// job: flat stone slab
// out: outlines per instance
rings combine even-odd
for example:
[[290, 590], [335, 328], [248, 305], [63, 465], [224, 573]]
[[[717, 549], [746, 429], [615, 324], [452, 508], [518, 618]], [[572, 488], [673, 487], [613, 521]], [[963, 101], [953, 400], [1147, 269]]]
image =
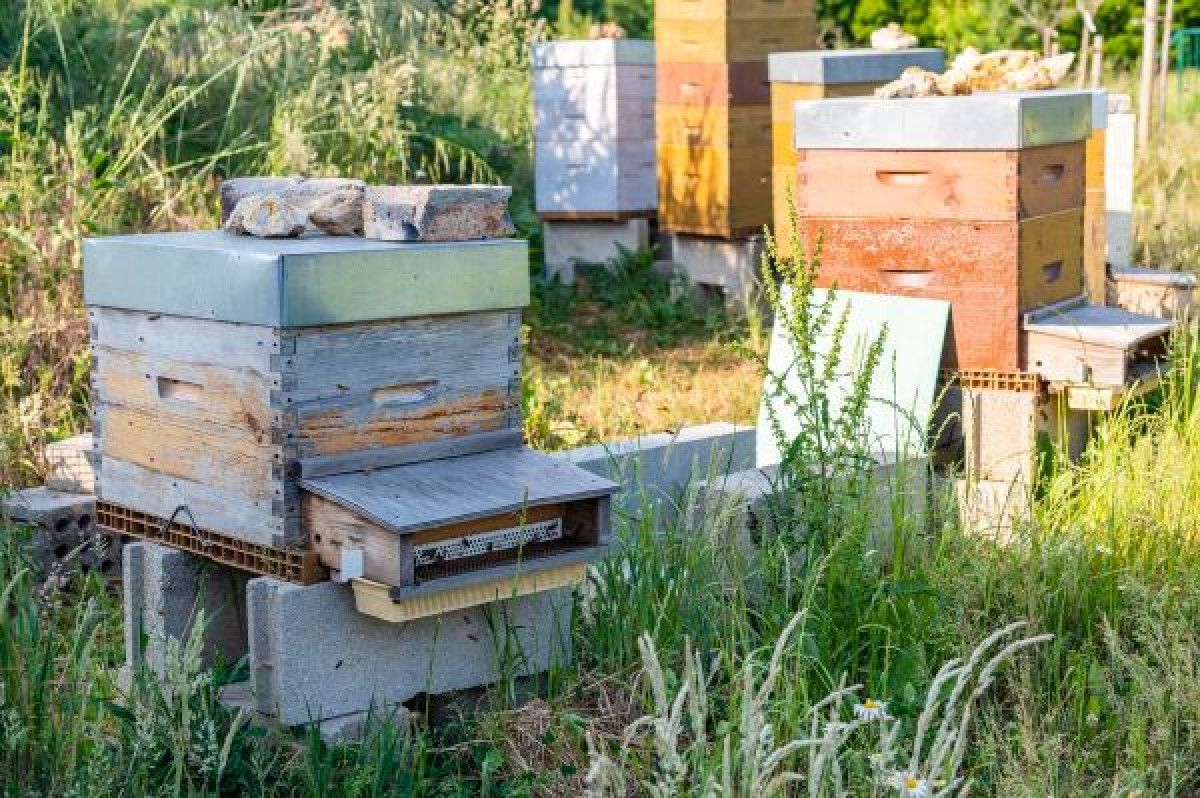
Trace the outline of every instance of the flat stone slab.
[[347, 191], [358, 195], [360, 199], [366, 184], [361, 180], [341, 178], [265, 177], [232, 177], [222, 182], [220, 188], [221, 222], [224, 226], [240, 201], [253, 195], [272, 194], [288, 200], [307, 213], [325, 203], [330, 195], [337, 195]]
[[363, 205], [363, 229], [365, 238], [383, 241], [411, 241], [452, 242], [507, 237], [516, 233], [506, 207], [512, 192], [511, 187], [478, 185], [462, 186], [415, 186], [372, 186], [367, 188]]

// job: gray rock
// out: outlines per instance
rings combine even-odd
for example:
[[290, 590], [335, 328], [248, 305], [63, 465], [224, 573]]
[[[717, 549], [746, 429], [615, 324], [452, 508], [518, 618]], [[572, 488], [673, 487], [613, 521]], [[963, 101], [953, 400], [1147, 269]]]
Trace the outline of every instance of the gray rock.
[[225, 229], [234, 233], [245, 234], [263, 238], [288, 238], [300, 236], [308, 227], [308, 212], [277, 195], [267, 194], [256, 194], [240, 199], [225, 224]]
[[220, 187], [221, 217], [222, 226], [226, 223], [240, 200], [258, 194], [270, 194], [281, 197], [311, 214], [320, 205], [331, 195], [346, 191], [356, 192], [361, 196], [366, 184], [361, 180], [341, 178], [263, 177], [240, 177], [224, 180]]
[[373, 186], [367, 188], [363, 209], [365, 236], [370, 239], [389, 241], [459, 241], [512, 236], [515, 231], [508, 214], [507, 203], [511, 193], [511, 187], [478, 185], [458, 186], [416, 186]]
[[326, 234], [350, 236], [361, 235], [363, 226], [363, 207], [364, 191], [360, 189], [344, 189], [318, 195], [309, 208], [309, 223]]

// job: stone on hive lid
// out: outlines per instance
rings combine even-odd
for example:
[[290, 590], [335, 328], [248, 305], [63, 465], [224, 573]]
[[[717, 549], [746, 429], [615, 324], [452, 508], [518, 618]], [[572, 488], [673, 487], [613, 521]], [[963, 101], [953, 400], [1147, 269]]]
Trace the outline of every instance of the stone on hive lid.
[[283, 198], [308, 213], [323, 203], [329, 195], [350, 191], [361, 195], [366, 185], [362, 180], [337, 178], [270, 177], [237, 177], [222, 181], [220, 188], [221, 220], [224, 225], [240, 200], [255, 194], [272, 194]]
[[294, 238], [304, 233], [308, 226], [308, 213], [304, 210], [280, 196], [272, 194], [253, 194], [240, 199], [225, 223], [225, 229], [232, 233], [249, 235], [262, 238]]
[[506, 207], [512, 188], [505, 186], [471, 185], [415, 185], [411, 186], [372, 186], [367, 189], [363, 208], [365, 238], [383, 241], [417, 241], [446, 242], [508, 237], [516, 233]]

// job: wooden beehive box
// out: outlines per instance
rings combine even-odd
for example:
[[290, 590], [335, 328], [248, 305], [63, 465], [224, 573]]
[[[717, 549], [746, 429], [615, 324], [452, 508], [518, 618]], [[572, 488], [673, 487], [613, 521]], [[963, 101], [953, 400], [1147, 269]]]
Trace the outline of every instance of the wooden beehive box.
[[1055, 91], [894, 100], [848, 98], [795, 103], [795, 144], [798, 152], [796, 200], [806, 252], [813, 252], [818, 238], [823, 240], [818, 284], [857, 290], [950, 300], [951, 330], [943, 362], [947, 368], [1016, 370], [1022, 367], [1018, 336], [1020, 313], [1079, 295], [1083, 289], [1085, 140], [1091, 129], [1091, 93]]
[[1067, 391], [1070, 404], [1080, 409], [1111, 410], [1113, 402], [1137, 384], [1156, 386], [1159, 366], [1168, 354], [1168, 337], [1174, 325], [1172, 321], [1110, 307], [1088, 305], [1084, 297], [1079, 297], [1025, 314], [1022, 326], [1023, 359], [1027, 370], [1039, 375], [1055, 389]]
[[85, 296], [89, 309], [93, 350], [93, 394], [98, 453], [97, 494], [100, 501], [153, 517], [186, 520], [199, 529], [245, 543], [279, 547], [304, 545], [298, 480], [306, 477], [520, 444], [520, 316], [529, 294], [526, 246], [522, 241], [498, 240], [449, 244], [387, 243], [351, 238], [253, 239], [214, 231], [91, 239], [85, 243]]
[[605, 39], [601, 40], [545, 42], [534, 44], [533, 61], [535, 157], [535, 196], [538, 213], [547, 219], [615, 218], [651, 214], [657, 205], [654, 171], [655, 145], [655, 84], [654, 43], [649, 41]]
[[1082, 291], [1082, 210], [1076, 209], [1018, 222], [972, 222], [930, 219], [800, 219], [803, 251], [812, 258], [817, 241], [822, 242], [817, 284], [850, 290], [947, 300], [951, 303], [951, 332], [943, 351], [943, 366], [950, 369], [1019, 369], [1018, 328], [1020, 312], [1076, 296]]
[[715, 20], [751, 18], [749, 19], [782, 19], [814, 16], [816, 9], [815, 0], [659, 0], [655, 4], [656, 16], [666, 19], [686, 19]]
[[770, 147], [744, 148], [700, 147], [672, 147], [660, 145], [658, 154], [659, 220], [662, 228], [670, 231], [731, 238], [760, 233], [770, 216]]
[[656, 58], [661, 63], [765, 62], [770, 52], [816, 46], [817, 28], [815, 15], [810, 14], [792, 17], [724, 17], [704, 19], [692, 18], [670, 18], [660, 12], [655, 16]]
[[[518, 447], [364, 472], [312, 478], [303, 481], [305, 535], [322, 563], [346, 577], [361, 577], [390, 586], [397, 597], [443, 585], [461, 584], [461, 577], [523, 562], [589, 557], [608, 542], [609, 530], [608, 503], [616, 485], [560, 459]], [[344, 564], [361, 556], [362, 566], [347, 574]]]
[[1092, 131], [1086, 142], [1085, 169], [1085, 233], [1084, 264], [1085, 284], [1089, 300], [1095, 304], [1106, 304], [1107, 255], [1107, 244], [1105, 160], [1107, 143], [1108, 92], [1102, 89], [1093, 90]]

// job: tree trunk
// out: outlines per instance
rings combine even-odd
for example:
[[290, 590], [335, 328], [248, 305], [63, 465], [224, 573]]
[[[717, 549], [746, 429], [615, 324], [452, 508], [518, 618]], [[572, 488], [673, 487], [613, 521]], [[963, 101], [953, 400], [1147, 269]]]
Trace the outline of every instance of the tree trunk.
[[1090, 88], [1100, 88], [1103, 78], [1104, 50], [1103, 51], [1104, 37], [1100, 34], [1096, 34], [1093, 43], [1094, 50], [1091, 62], [1091, 67]]
[[1139, 147], [1145, 147], [1149, 140], [1151, 128], [1151, 117], [1153, 110], [1153, 97], [1155, 81], [1155, 60], [1157, 9], [1158, 5], [1157, 0], [1145, 0], [1143, 24], [1143, 35], [1139, 89], [1137, 131], [1137, 142]]
[[1167, 116], [1168, 89], [1170, 68], [1170, 48], [1174, 9], [1174, 0], [1167, 0], [1163, 22], [1157, 94], [1158, 114], [1156, 121], [1156, 127], [1160, 134], [1165, 127]]

